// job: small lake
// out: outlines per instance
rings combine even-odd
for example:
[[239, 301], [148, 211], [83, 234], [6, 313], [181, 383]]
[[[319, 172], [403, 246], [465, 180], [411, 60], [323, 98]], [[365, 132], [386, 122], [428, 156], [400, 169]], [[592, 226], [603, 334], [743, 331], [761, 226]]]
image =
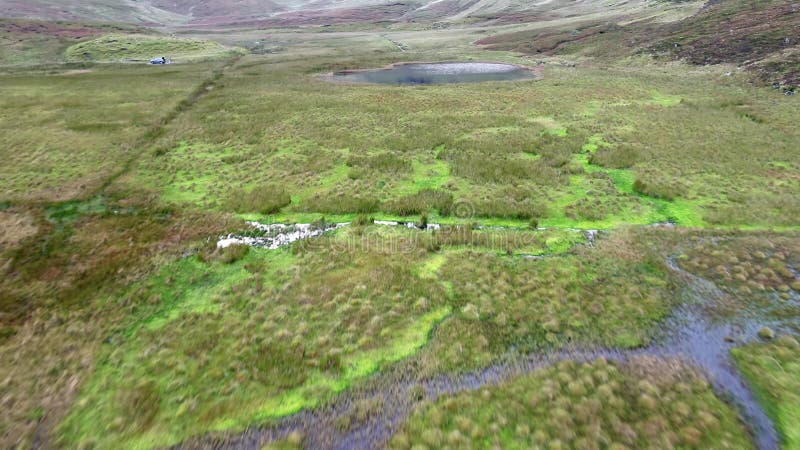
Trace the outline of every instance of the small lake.
[[535, 75], [531, 70], [520, 66], [510, 64], [471, 62], [467, 63], [449, 62], [439, 63], [404, 63], [381, 69], [337, 72], [332, 75], [332, 80], [359, 83], [409, 85], [457, 83], [472, 83], [488, 81], [508, 81], [534, 79]]

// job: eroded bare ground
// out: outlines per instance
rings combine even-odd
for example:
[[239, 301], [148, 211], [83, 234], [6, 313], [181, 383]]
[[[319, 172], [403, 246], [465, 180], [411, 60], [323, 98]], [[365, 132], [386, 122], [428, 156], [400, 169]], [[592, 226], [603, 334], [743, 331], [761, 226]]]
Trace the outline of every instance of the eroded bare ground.
[[[502, 361], [481, 370], [464, 374], [417, 377], [413, 371], [397, 367], [386, 374], [377, 376], [360, 387], [341, 395], [329, 405], [313, 411], [304, 411], [270, 426], [250, 428], [240, 433], [213, 434], [184, 442], [175, 448], [258, 449], [269, 443], [290, 438], [301, 439], [307, 448], [333, 449], [382, 448], [419, 404], [452, 394], [496, 385], [565, 360], [587, 362], [600, 358], [625, 364], [677, 367], [686, 364], [698, 369], [709, 379], [718, 395], [732, 403], [738, 410], [752, 437], [755, 447], [761, 450], [778, 449], [779, 439], [775, 427], [732, 362], [730, 348], [758, 339], [758, 328], [768, 325], [780, 333], [795, 334], [799, 330], [796, 320], [775, 318], [768, 314], [770, 308], [755, 308], [743, 310], [732, 316], [723, 317], [715, 313], [728, 305], [727, 295], [712, 282], [684, 270], [670, 256], [666, 263], [679, 285], [675, 293], [683, 302], [663, 325], [656, 342], [644, 349], [624, 350], [575, 348], [550, 352], [535, 353]], [[800, 307], [800, 298], [796, 294], [788, 301]]]
[[38, 228], [33, 216], [27, 211], [19, 209], [8, 209], [6, 210], [0, 210], [0, 253], [3, 253], [6, 249], [10, 249], [14, 248], [27, 238], [37, 234]]

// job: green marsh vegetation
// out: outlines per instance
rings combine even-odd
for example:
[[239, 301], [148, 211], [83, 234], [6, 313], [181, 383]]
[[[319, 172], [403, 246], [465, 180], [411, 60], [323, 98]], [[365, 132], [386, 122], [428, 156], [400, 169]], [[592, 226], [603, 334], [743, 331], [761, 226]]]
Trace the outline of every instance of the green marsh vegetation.
[[212, 65], [171, 66], [160, 74], [153, 73], [150, 67], [131, 66], [121, 67], [93, 67], [90, 73], [42, 75], [34, 75], [18, 72], [0, 74], [0, 139], [5, 143], [0, 150], [4, 163], [0, 169], [3, 185], [0, 199], [7, 201], [41, 201], [48, 202], [84, 199], [98, 189], [110, 175], [122, 169], [129, 159], [141, 151], [132, 145], [182, 101], [192, 89], [210, 74]]
[[[317, 405], [385, 365], [411, 355], [427, 341], [431, 328], [462, 306], [449, 287], [457, 281], [438, 275], [449, 251], [458, 256], [463, 248], [494, 250], [501, 241], [505, 248], [525, 250], [557, 248], [556, 242], [573, 240], [569, 233], [552, 233], [548, 235], [492, 236], [490, 232], [446, 231], [432, 236], [408, 229], [389, 230], [368, 226], [348, 230], [285, 250], [240, 252], [236, 246], [221, 251], [202, 249], [198, 255], [166, 265], [151, 278], [133, 286], [115, 301], [132, 309], [130, 316], [137, 318], [110, 338], [115, 343], [102, 351], [97, 369], [61, 429], [67, 445], [94, 443], [103, 446], [146, 446], [171, 444], [211, 429], [238, 429]], [[100, 441], [90, 438], [101, 417], [111, 417]], [[254, 388], [263, 394], [253, 397]], [[235, 259], [227, 253], [233, 248]]]
[[[231, 210], [221, 199], [238, 189], [250, 189], [263, 182], [283, 184], [294, 201], [282, 213], [381, 213], [392, 216], [438, 213], [445, 217], [450, 196], [454, 202], [471, 202], [474, 216], [524, 222], [534, 217], [543, 225], [607, 228], [622, 223], [648, 223], [670, 220], [686, 226], [763, 227], [791, 227], [798, 212], [796, 167], [790, 163], [798, 135], [789, 118], [797, 107], [794, 99], [774, 99], [771, 92], [717, 79], [708, 72], [687, 73], [680, 65], [655, 71], [653, 65], [639, 62], [608, 69], [546, 67], [543, 79], [537, 82], [421, 87], [354, 86], [323, 82], [312, 75], [331, 69], [333, 62], [320, 57], [310, 61], [274, 55], [266, 62], [248, 56], [226, 76], [224, 90], [209, 93], [204, 102], [171, 124], [157, 144], [158, 156], [141, 159], [130, 182], [150, 186], [166, 201], [186, 206]], [[366, 55], [337, 63], [344, 67], [369, 67], [384, 64], [383, 58]]]
[[179, 256], [199, 240], [234, 226], [235, 222], [222, 215], [183, 213], [149, 204], [148, 199], [129, 192], [122, 199], [111, 197], [93, 209], [73, 208], [77, 213], [55, 215], [35, 206], [13, 206], [0, 213], [4, 225], [11, 225], [0, 249], [0, 264], [4, 272], [0, 285], [0, 357], [8, 363], [0, 367], [5, 415], [1, 426], [3, 442], [28, 445], [36, 427], [55, 427], [67, 411], [79, 383], [89, 378], [96, 354], [114, 331], [154, 306], [152, 298], [138, 298], [128, 302], [119, 302], [117, 297], [130, 284], [146, 278], [154, 269]]
[[647, 358], [635, 359], [622, 363], [611, 363], [602, 358], [588, 363], [562, 362], [502, 384], [452, 396], [446, 396], [421, 406], [390, 441], [389, 447], [394, 449], [425, 448], [571, 448], [582, 449], [605, 448], [618, 450], [651, 446], [659, 448], [752, 448], [745, 431], [731, 408], [716, 397], [702, 374], [676, 360], [669, 361]]
[[[531, 58], [473, 47], [475, 32], [449, 33], [436, 42], [460, 42], [447, 49], [421, 45], [427, 35], [419, 35], [403, 54], [369, 33], [309, 33], [277, 33], [275, 53], [248, 55], [225, 66], [223, 60], [161, 67], [87, 63], [82, 72], [14, 69], [0, 74], [0, 126], [3, 190], [0, 194], [0, 301], [0, 356], [0, 397], [6, 414], [0, 421], [1, 444], [26, 446], [36, 433], [56, 446], [149, 447], [173, 444], [207, 432], [240, 430], [335, 401], [338, 395], [386, 372], [415, 377], [460, 374], [529, 352], [600, 346], [624, 350], [648, 345], [676, 303], [674, 282], [663, 261], [679, 247], [678, 265], [749, 301], [761, 295], [796, 296], [797, 238], [793, 232], [735, 231], [731, 228], [795, 229], [798, 215], [797, 100], [717, 73], [721, 70], [639, 60], [571, 66], [558, 58], [543, 58], [542, 78], [536, 82], [404, 87], [331, 84], [316, 75], [334, 70], [382, 66], [400, 59], [496, 59], [532, 65]], [[594, 362], [562, 364], [494, 387], [427, 405], [411, 418], [391, 445], [463, 446], [518, 445], [635, 448], [647, 440], [689, 448], [749, 443], [729, 405], [716, 398], [701, 375], [683, 364]], [[354, 221], [353, 226], [278, 250], [213, 246], [220, 235], [247, 230], [241, 218], [291, 222]], [[371, 225], [374, 218], [465, 225], [428, 232]], [[584, 235], [564, 228], [610, 229], [591, 247]], [[677, 230], [628, 227], [669, 220], [677, 222]], [[559, 426], [536, 428], [553, 420], [577, 425], [572, 435]], [[546, 387], [551, 394], [530, 404], [530, 393]], [[291, 435], [277, 446], [300, 447], [303, 440]], [[797, 356], [794, 347], [784, 345], [780, 358]], [[514, 225], [509, 231], [471, 225]]]
[[426, 340], [431, 327], [450, 312], [446, 289], [434, 279], [421, 278], [411, 271], [420, 251], [406, 255], [384, 251], [338, 252], [335, 243], [322, 239], [307, 251], [300, 246], [294, 251], [250, 251], [236, 262], [190, 259], [165, 267], [161, 274], [137, 287], [118, 301], [158, 297], [159, 310], [120, 333], [120, 345], [110, 349], [73, 413], [65, 423], [64, 432], [72, 445], [85, 441], [101, 417], [114, 417], [98, 445], [166, 445], [210, 429], [241, 427], [256, 421], [277, 417], [317, 404], [385, 364], [409, 355]]
[[698, 239], [679, 259], [679, 264], [688, 270], [714, 281], [724, 289], [739, 296], [746, 302], [752, 302], [762, 298], [777, 297], [788, 309], [792, 308], [790, 300], [800, 292], [800, 285], [796, 274], [799, 267], [797, 241], [796, 237], [792, 236], [777, 237], [763, 234], [719, 236], [705, 239]]
[[782, 436], [782, 449], [800, 449], [800, 435], [795, 425], [800, 418], [800, 347], [796, 338], [789, 336], [781, 336], [771, 343], [757, 343], [733, 350], [733, 354], [739, 366], [755, 389], [767, 412], [774, 420]]

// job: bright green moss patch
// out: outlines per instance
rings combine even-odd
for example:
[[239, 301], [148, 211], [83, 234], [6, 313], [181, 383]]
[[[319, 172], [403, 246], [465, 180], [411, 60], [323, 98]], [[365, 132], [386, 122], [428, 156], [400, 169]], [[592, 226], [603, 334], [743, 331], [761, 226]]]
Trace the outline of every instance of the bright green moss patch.
[[564, 362], [524, 375], [500, 385], [440, 398], [422, 405], [390, 442], [391, 449], [458, 448], [576, 448], [581, 449], [604, 448], [617, 450], [649, 447], [697, 449], [714, 448], [751, 449], [752, 445], [734, 410], [715, 396], [709, 384], [701, 374], [677, 360], [660, 360], [653, 358], [641, 358], [622, 363], [610, 363], [602, 358], [589, 363]]
[[110, 34], [70, 46], [65, 52], [66, 60], [72, 62], [92, 61], [97, 62], [116, 62], [130, 60], [148, 61], [152, 58], [165, 56], [178, 61], [217, 58], [232, 54], [234, 50], [225, 47], [215, 42], [205, 40], [173, 37], [157, 35]]
[[662, 106], [667, 106], [665, 107], [674, 106], [680, 104], [681, 100], [681, 96], [671, 95], [665, 95], [657, 92], [653, 94], [652, 101], [655, 104]]
[[437, 278], [437, 273], [445, 263], [447, 259], [445, 255], [440, 253], [438, 253], [431, 256], [425, 260], [419, 268], [419, 273], [421, 277], [428, 278]]
[[[592, 175], [588, 181], [581, 177], [574, 177], [574, 183], [578, 189], [591, 189], [592, 185], [597, 186], [600, 180], [607, 179], [610, 183], [605, 189], [606, 197], [594, 195], [583, 198], [577, 192], [574, 197], [577, 211], [572, 213], [572, 219], [581, 219], [580, 204], [585, 205], [589, 217], [596, 220], [596, 228], [605, 228], [621, 222], [646, 224], [651, 223], [670, 222], [687, 227], [701, 227], [706, 225], [706, 221], [702, 218], [701, 208], [710, 201], [704, 198], [689, 199], [677, 197], [667, 199], [654, 197], [638, 189], [637, 175], [633, 169], [602, 167], [592, 162], [598, 150], [610, 148], [612, 144], [605, 142], [599, 135], [590, 137], [582, 149], [584, 153], [575, 155], [575, 161], [582, 165], [584, 173]], [[630, 205], [627, 210], [620, 205], [620, 200], [614, 200], [612, 196], [620, 196]], [[606, 218], [607, 212], [616, 213], [617, 217]], [[591, 223], [582, 223], [583, 228], [591, 227]], [[568, 217], [571, 210], [567, 209]], [[564, 224], [569, 221], [562, 219]]]
[[84, 215], [93, 214], [101, 214], [109, 211], [105, 203], [105, 199], [99, 195], [85, 201], [74, 200], [54, 205], [47, 209], [46, 214], [48, 221], [55, 223], [59, 223], [72, 222]]
[[784, 336], [771, 343], [756, 343], [731, 350], [734, 358], [748, 380], [755, 389], [759, 399], [770, 416], [775, 422], [782, 438], [782, 448], [788, 450], [800, 449], [800, 430], [797, 426], [800, 421], [800, 345], [794, 337]]

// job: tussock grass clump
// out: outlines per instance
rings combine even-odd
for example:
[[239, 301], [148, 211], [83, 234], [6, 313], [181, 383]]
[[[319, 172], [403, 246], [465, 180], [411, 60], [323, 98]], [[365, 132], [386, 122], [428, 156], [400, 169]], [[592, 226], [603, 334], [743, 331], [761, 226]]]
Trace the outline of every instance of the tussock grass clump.
[[510, 261], [497, 256], [473, 253], [467, 258], [462, 256], [450, 258], [442, 270], [442, 277], [453, 284], [455, 299], [475, 304], [480, 320], [490, 322], [502, 317], [506, 341], [528, 349], [545, 346], [561, 345], [572, 342], [597, 342], [611, 346], [632, 347], [647, 344], [654, 324], [668, 312], [670, 304], [664, 282], [658, 278], [660, 274], [651, 265], [587, 254], [531, 261]]
[[606, 168], [619, 169], [626, 169], [631, 167], [637, 162], [640, 153], [638, 149], [631, 145], [618, 145], [607, 148], [602, 148], [593, 153], [589, 157], [589, 162]]
[[476, 217], [498, 217], [525, 220], [536, 219], [547, 216], [548, 210], [545, 203], [534, 199], [517, 200], [510, 198], [498, 198], [500, 199], [482, 200], [476, 200], [473, 205]]
[[302, 211], [327, 213], [334, 214], [347, 214], [351, 213], [364, 214], [376, 213], [380, 208], [380, 203], [379, 199], [368, 194], [364, 195], [354, 194], [340, 194], [329, 192], [310, 197], [303, 201], [299, 207]]
[[567, 205], [564, 209], [564, 215], [575, 220], [602, 220], [611, 215], [618, 215], [630, 210], [636, 211], [642, 207], [642, 201], [636, 196], [618, 192], [613, 179], [606, 172], [598, 171], [590, 174], [587, 178], [587, 189], [584, 195]]
[[407, 173], [412, 171], [412, 165], [409, 160], [393, 152], [380, 152], [376, 153], [363, 155], [361, 154], [353, 154], [348, 157], [346, 163], [348, 167], [381, 173]]
[[358, 227], [359, 226], [366, 226], [370, 225], [374, 223], [375, 219], [366, 215], [362, 214], [360, 214], [355, 217], [351, 223], [351, 225]]
[[543, 132], [537, 138], [525, 151], [532, 154], [539, 155], [547, 166], [555, 168], [563, 167], [569, 163], [573, 155], [580, 152], [583, 144], [587, 140], [584, 133], [572, 129], [562, 133], [552, 132]]
[[749, 449], [752, 445], [734, 410], [715, 396], [709, 384], [699, 372], [679, 361], [644, 358], [622, 363], [610, 363], [602, 358], [588, 363], [564, 361], [502, 384], [439, 399], [422, 405], [388, 444], [391, 449], [432, 448], [528, 448], [628, 449], [653, 447], [702, 449], [711, 447]]
[[453, 202], [453, 195], [445, 191], [433, 189], [424, 189], [417, 193], [397, 198], [384, 203], [381, 207], [383, 211], [403, 216], [416, 215], [431, 212], [435, 210], [444, 215], [450, 215]]
[[585, 238], [577, 233], [556, 230], [544, 232], [521, 229], [517, 230], [477, 230], [464, 226], [447, 227], [417, 236], [414, 240], [420, 248], [435, 252], [441, 250], [468, 248], [500, 255], [512, 255], [517, 253], [532, 254], [556, 254], [564, 252], [576, 245], [585, 242]]
[[732, 354], [748, 380], [755, 388], [757, 395], [770, 417], [774, 420], [781, 435], [783, 447], [789, 449], [800, 448], [800, 431], [796, 426], [800, 413], [800, 345], [795, 337], [783, 336], [768, 344], [752, 344], [732, 350]]
[[638, 173], [633, 185], [634, 192], [656, 198], [670, 200], [674, 200], [679, 197], [686, 195], [687, 189], [683, 182], [677, 178], [669, 179], [656, 175], [653, 171], [646, 173]]
[[800, 251], [800, 242], [796, 237], [763, 235], [746, 236], [698, 240], [678, 261], [681, 266], [692, 272], [712, 280], [728, 292], [740, 294], [741, 301], [752, 301], [755, 294], [768, 293], [776, 294], [785, 300], [800, 293], [800, 283], [796, 275], [800, 262], [798, 258]]
[[276, 213], [291, 203], [291, 198], [284, 188], [273, 184], [268, 184], [255, 187], [251, 189], [238, 189], [234, 190], [229, 194], [228, 201], [228, 206], [237, 213], [252, 213], [269, 214]]
[[448, 148], [439, 156], [450, 164], [452, 174], [478, 183], [494, 183], [509, 184], [523, 180], [527, 180], [540, 185], [554, 186], [567, 181], [561, 177], [563, 172], [556, 169], [568, 163], [568, 159], [561, 164], [554, 164], [552, 160], [534, 160], [511, 154], [497, 154], [493, 155], [482, 153], [471, 152]]
[[161, 400], [157, 385], [152, 381], [143, 381], [133, 387], [121, 391], [118, 400], [126, 416], [133, 421], [127, 425], [135, 429], [144, 429], [151, 425], [159, 410]]
[[240, 244], [234, 244], [222, 249], [221, 254], [221, 261], [228, 264], [235, 262], [241, 259], [246, 256], [249, 251], [250, 247], [248, 245]]

